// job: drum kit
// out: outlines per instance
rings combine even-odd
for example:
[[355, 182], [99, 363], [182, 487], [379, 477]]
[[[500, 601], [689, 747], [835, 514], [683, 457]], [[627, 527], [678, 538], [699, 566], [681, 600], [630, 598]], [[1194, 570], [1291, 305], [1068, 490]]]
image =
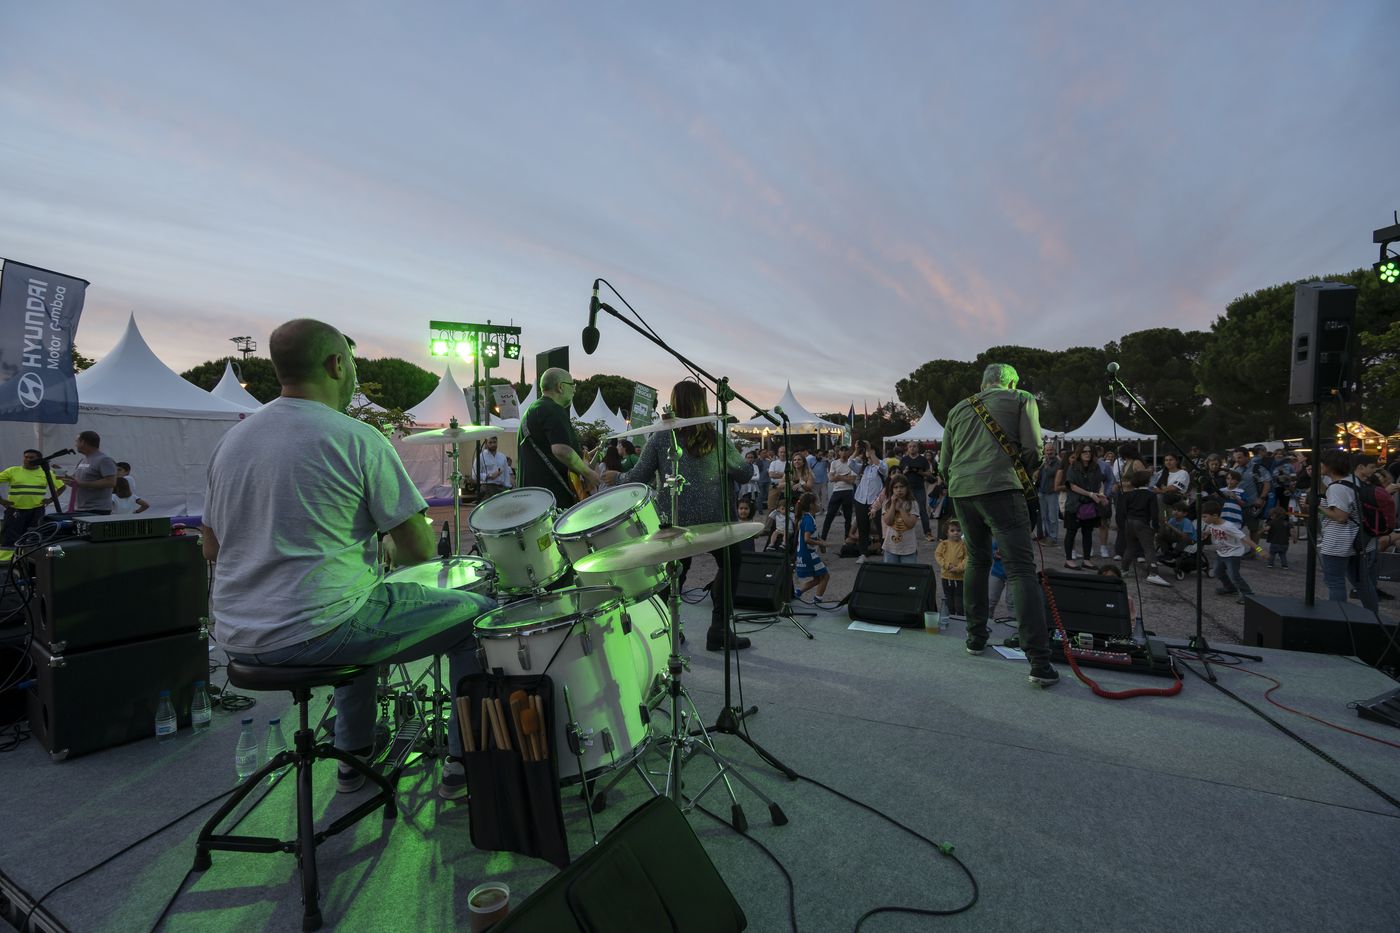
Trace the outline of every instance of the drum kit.
[[[482, 668], [505, 675], [551, 675], [565, 702], [554, 704], [552, 734], [567, 743], [567, 753], [556, 754], [561, 783], [581, 782], [589, 816], [605, 806], [607, 791], [628, 773], [637, 772], [654, 793], [670, 795], [678, 805], [689, 807], [720, 779], [729, 791], [736, 828], [746, 825], [728, 778], [738, 778], [768, 805], [775, 825], [787, 822], [780, 809], [717, 752], [682, 682], [679, 570], [683, 559], [745, 541], [761, 532], [762, 524], [722, 522], [685, 528], [663, 525], [652, 488], [635, 482], [603, 489], [561, 512], [550, 490], [530, 486], [503, 492], [474, 507], [468, 520], [481, 556], [460, 554], [460, 530], [455, 555], [389, 572], [385, 581], [471, 591], [496, 598], [501, 605], [476, 619], [474, 626]], [[400, 768], [429, 720], [441, 725], [450, 698], [442, 689], [438, 657], [429, 670], [436, 686], [429, 695], [417, 680], [407, 692], [410, 707], [431, 697], [427, 711], [406, 718], [418, 727], [399, 734], [388, 759]], [[455, 492], [460, 490], [458, 443], [497, 433], [500, 429], [456, 426], [410, 437], [410, 442], [452, 445]], [[715, 762], [717, 773], [684, 803], [680, 769], [696, 754]], [[668, 432], [678, 455], [676, 429], [717, 422], [717, 416], [683, 419], [668, 418], [612, 437]], [[685, 483], [674, 455], [675, 468], [661, 480], [670, 497], [672, 516]], [[648, 772], [644, 755], [664, 751], [665, 771]], [[668, 733], [652, 727], [652, 713], [669, 714]], [[435, 727], [431, 753], [445, 754], [442, 729]], [[612, 780], [594, 796], [589, 786], [611, 772]], [[381, 701], [401, 705], [381, 680]], [[454, 514], [460, 518], [460, 494], [454, 493]], [[663, 776], [660, 789], [651, 778]]]

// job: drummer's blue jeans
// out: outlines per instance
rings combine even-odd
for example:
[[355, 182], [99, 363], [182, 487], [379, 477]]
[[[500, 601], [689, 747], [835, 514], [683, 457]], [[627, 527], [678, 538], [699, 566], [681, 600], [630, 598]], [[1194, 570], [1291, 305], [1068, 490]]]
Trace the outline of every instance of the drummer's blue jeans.
[[[426, 586], [410, 582], [380, 583], [356, 615], [329, 632], [301, 644], [257, 654], [229, 653], [233, 658], [267, 666], [289, 665], [300, 666], [372, 665], [407, 662], [443, 653], [448, 657], [451, 694], [455, 697], [460, 679], [481, 671], [473, 630], [473, 620], [496, 605], [495, 601], [479, 594]], [[373, 745], [375, 716], [375, 674], [373, 670], [335, 690], [336, 747], [349, 752]], [[449, 753], [455, 757], [462, 756], [461, 736], [454, 723], [448, 724]]]

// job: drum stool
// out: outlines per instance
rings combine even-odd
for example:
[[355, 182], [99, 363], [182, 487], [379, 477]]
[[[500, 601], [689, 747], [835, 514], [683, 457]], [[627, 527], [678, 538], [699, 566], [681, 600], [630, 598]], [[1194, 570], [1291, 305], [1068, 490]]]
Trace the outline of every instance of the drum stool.
[[[231, 659], [226, 667], [231, 686], [254, 691], [290, 690], [299, 710], [299, 726], [294, 735], [293, 749], [279, 753], [239, 786], [202, 829], [197, 838], [193, 871], [204, 871], [211, 866], [210, 850], [296, 853], [300, 864], [304, 911], [302, 931], [318, 930], [322, 925], [315, 854], [317, 845], [351, 826], [383, 804], [385, 821], [393, 820], [397, 813], [393, 786], [366, 763], [328, 743], [314, 744], [314, 733], [309, 724], [309, 705], [312, 687], [337, 686], [373, 670], [373, 666], [307, 667], [285, 666], [262, 666]], [[282, 841], [269, 837], [216, 835], [216, 826], [261, 784], [263, 778], [290, 764], [296, 766], [297, 834], [294, 840]], [[316, 832], [312, 793], [312, 765], [318, 760], [336, 760], [359, 771], [380, 787], [379, 793], [331, 823], [324, 831]]]

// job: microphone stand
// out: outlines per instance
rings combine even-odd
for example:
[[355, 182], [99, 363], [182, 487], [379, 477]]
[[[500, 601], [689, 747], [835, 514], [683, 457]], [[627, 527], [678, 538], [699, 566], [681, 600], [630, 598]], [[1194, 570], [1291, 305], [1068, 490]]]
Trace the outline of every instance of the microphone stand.
[[66, 514], [61, 504], [50, 467], [50, 461], [73, 452], [70, 450], [64, 450], [39, 459], [39, 464], [44, 473], [47, 485], [52, 499], [56, 514]]
[[[725, 547], [721, 555], [719, 597], [722, 602], [724, 628], [722, 634], [724, 685], [723, 707], [710, 731], [734, 735], [750, 747], [765, 761], [780, 771], [790, 780], [796, 780], [797, 774], [751, 738], [739, 725], [743, 717], [757, 713], [756, 705], [747, 711], [738, 710], [732, 702], [730, 661], [734, 636], [732, 594], [734, 568], [731, 564], [732, 548]], [[733, 390], [727, 377], [716, 377], [697, 365], [652, 332], [623, 316], [609, 304], [600, 302], [599, 309], [609, 314], [672, 356], [699, 378], [710, 381], [719, 407], [719, 439], [717, 450], [721, 465], [719, 478], [722, 515], [729, 516], [731, 484], [725, 467], [728, 443], [729, 402], [737, 399], [775, 425], [780, 423], [768, 412]]]
[[1110, 379], [1109, 390], [1111, 395], [1119, 388], [1127, 397], [1151, 422], [1160, 436], [1166, 439], [1182, 464], [1191, 463], [1195, 478], [1196, 590], [1195, 613], [1195, 634], [1186, 645], [1165, 644], [1169, 648], [1185, 648], [1195, 652], [1204, 667], [1207, 679], [1213, 684], [1217, 679], [1206, 656], [1212, 653], [1263, 662], [1262, 656], [1232, 652], [1210, 647], [1203, 633], [1203, 611], [1204, 545], [1201, 509], [1207, 484], [1212, 493], [1219, 492], [1215, 479], [1188, 457], [1182, 446], [1160, 423], [1152, 413], [1120, 380], [1115, 369], [1108, 373]]

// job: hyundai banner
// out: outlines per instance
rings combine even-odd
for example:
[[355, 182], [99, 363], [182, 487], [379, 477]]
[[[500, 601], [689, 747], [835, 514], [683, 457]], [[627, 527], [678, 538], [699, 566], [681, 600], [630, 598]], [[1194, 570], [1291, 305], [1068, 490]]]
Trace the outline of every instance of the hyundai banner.
[[7, 260], [0, 260], [0, 369], [0, 420], [71, 424], [78, 421], [78, 396], [72, 361], [73, 342], [82, 309], [87, 281]]

